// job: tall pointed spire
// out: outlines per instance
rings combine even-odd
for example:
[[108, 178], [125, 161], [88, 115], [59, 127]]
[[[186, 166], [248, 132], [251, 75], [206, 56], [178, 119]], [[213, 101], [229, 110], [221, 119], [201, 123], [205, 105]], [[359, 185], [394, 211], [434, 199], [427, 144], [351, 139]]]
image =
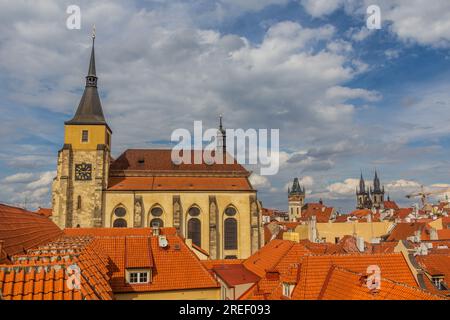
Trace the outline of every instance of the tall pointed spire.
[[219, 116], [219, 129], [218, 136], [219, 142], [218, 140], [218, 145], [219, 149], [221, 146], [223, 154], [227, 153], [226, 152], [226, 131], [223, 127], [223, 116], [221, 113]]
[[364, 193], [365, 191], [365, 183], [362, 173], [362, 169], [361, 172], [359, 186], [359, 191], [360, 193]]
[[97, 88], [97, 82], [98, 78], [96, 74], [95, 57], [95, 27], [94, 25], [92, 36], [92, 46], [89, 67], [88, 74], [86, 77], [86, 83], [84, 92], [76, 112], [73, 118], [65, 123], [69, 125], [94, 124], [98, 124], [107, 125], [103, 112]]

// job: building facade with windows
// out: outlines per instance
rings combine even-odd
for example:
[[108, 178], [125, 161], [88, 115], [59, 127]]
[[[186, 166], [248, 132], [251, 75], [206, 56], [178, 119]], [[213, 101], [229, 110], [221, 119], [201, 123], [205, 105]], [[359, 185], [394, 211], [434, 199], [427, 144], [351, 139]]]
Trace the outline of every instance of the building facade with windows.
[[[192, 243], [206, 251], [211, 259], [234, 258], [246, 258], [258, 250], [263, 243], [261, 210], [256, 191], [249, 182], [250, 172], [236, 162], [229, 164], [210, 164], [203, 161], [199, 164], [174, 164], [171, 157], [172, 149], [128, 149], [115, 159], [111, 157], [111, 138], [112, 132], [105, 119], [98, 92], [94, 48], [93, 44], [85, 90], [75, 115], [70, 121], [65, 122], [65, 132], [64, 145], [58, 154], [57, 175], [53, 183], [52, 199], [53, 211], [52, 219], [60, 228], [88, 227], [115, 227], [119, 228], [164, 227], [175, 227], [179, 235], [185, 238], [192, 239]], [[217, 136], [225, 139], [224, 131], [221, 124]], [[191, 160], [204, 151], [191, 151]], [[220, 146], [226, 153], [224, 140]]]

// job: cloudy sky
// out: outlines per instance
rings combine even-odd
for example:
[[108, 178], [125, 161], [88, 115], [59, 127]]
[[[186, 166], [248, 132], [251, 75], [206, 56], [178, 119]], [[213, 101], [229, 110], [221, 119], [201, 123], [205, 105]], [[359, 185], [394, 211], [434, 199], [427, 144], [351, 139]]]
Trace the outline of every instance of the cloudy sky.
[[[95, 22], [97, 31], [96, 48], [99, 85], [104, 111], [113, 132], [113, 157], [127, 148], [164, 147], [175, 128], [192, 129], [194, 120], [202, 120], [205, 127], [216, 127], [218, 114], [223, 113], [227, 128], [257, 128], [280, 129], [280, 170], [278, 175], [266, 177], [255, 175], [252, 179], [265, 206], [286, 209], [286, 187], [295, 175], [300, 177], [308, 192], [308, 201], [316, 201], [320, 198], [344, 212], [355, 206], [354, 191], [361, 169], [366, 179], [372, 179], [375, 167], [391, 197], [406, 205], [412, 203], [403, 196], [423, 185], [430, 188], [445, 187], [450, 181], [449, 161], [450, 131], [450, 2], [446, 0], [413, 0], [231, 0], [49, 1], [0, 0], [0, 201], [30, 207], [49, 206], [50, 184], [55, 174], [56, 156], [63, 143], [63, 122], [71, 118], [82, 94], [90, 50], [90, 32]], [[382, 30], [367, 30], [366, 25], [366, 7], [371, 4], [379, 4], [382, 16]], [[81, 8], [81, 30], [66, 29], [67, 7], [74, 4]]]

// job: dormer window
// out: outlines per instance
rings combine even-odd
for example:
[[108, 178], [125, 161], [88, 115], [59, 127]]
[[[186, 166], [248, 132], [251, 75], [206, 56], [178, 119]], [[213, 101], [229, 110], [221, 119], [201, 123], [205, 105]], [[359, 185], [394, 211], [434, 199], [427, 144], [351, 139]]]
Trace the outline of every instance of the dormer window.
[[150, 270], [127, 270], [127, 282], [130, 284], [140, 284], [149, 283], [151, 274]]
[[443, 290], [443, 291], [447, 290], [447, 289], [444, 283], [444, 277], [442, 276], [433, 276], [432, 279], [431, 279], [435, 287], [439, 290]]
[[286, 298], [291, 298], [292, 293], [294, 288], [294, 285], [289, 283], [282, 283], [282, 288], [283, 296], [288, 297]]

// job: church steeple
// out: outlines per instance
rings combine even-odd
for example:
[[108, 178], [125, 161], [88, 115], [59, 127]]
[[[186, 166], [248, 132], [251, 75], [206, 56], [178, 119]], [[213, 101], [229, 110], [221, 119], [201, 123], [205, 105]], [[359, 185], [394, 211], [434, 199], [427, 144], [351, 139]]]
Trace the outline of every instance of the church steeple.
[[107, 125], [103, 112], [102, 107], [97, 89], [97, 82], [98, 78], [96, 74], [95, 57], [95, 26], [94, 28], [92, 38], [92, 47], [88, 74], [86, 77], [86, 83], [84, 92], [74, 116], [70, 121], [65, 122], [66, 125]]
[[226, 152], [226, 131], [223, 127], [222, 118], [223, 120], [223, 116], [224, 115], [220, 114], [219, 119], [218, 142], [217, 146], [219, 149], [221, 148], [224, 155]]

